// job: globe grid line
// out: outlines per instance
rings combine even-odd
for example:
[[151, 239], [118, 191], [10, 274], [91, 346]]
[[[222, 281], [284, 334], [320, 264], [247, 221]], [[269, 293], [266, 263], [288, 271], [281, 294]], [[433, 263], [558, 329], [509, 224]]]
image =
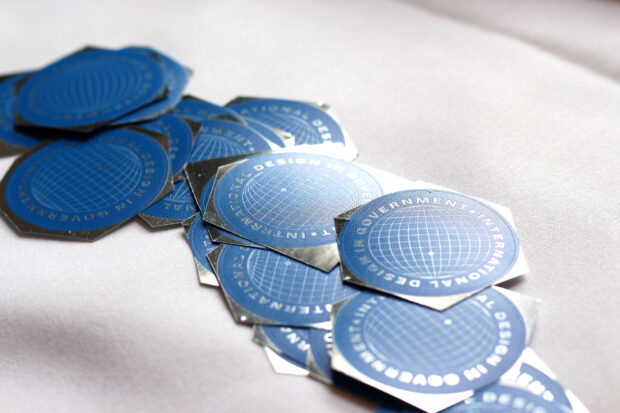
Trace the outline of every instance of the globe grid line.
[[[267, 172], [260, 173], [251, 178], [242, 191], [242, 200], [247, 211], [255, 220], [267, 225], [281, 229], [290, 229], [276, 224], [278, 223], [293, 224], [298, 226], [300, 231], [309, 225], [320, 225], [331, 217], [337, 215], [344, 210], [359, 203], [358, 189], [348, 182], [346, 188], [335, 190], [329, 185], [323, 185], [322, 195], [329, 194], [325, 203], [323, 198], [317, 200], [316, 192], [304, 189], [316, 186], [317, 178], [304, 175], [300, 183], [299, 176], [283, 173], [279, 170], [272, 169]], [[306, 207], [301, 216], [302, 220], [297, 222], [300, 215], [297, 204], [301, 204]], [[261, 206], [271, 204], [271, 209], [261, 212]], [[323, 184], [325, 175], [319, 175], [319, 185]], [[334, 182], [333, 174], [327, 174], [329, 181]], [[342, 205], [343, 194], [348, 205]], [[273, 175], [277, 176], [275, 182], [270, 180]], [[287, 191], [291, 186], [295, 187], [293, 191]], [[287, 192], [287, 196], [281, 196], [281, 192]], [[261, 190], [252, 190], [257, 186]], [[256, 180], [263, 178], [262, 182]], [[277, 203], [272, 203], [275, 198]], [[324, 189], [330, 189], [329, 193]], [[291, 197], [295, 198], [292, 202]], [[274, 211], [278, 211], [273, 215]]]
[[[420, 237], [420, 233], [418, 230], [417, 234], [418, 242], [418, 247], [420, 250], [420, 256], [424, 257], [422, 249]], [[428, 222], [426, 214], [423, 215], [425, 221], [425, 225], [427, 233], [427, 241], [430, 236], [430, 232], [428, 230]], [[434, 272], [430, 272], [428, 265], [428, 264], [427, 260], [423, 259], [422, 260], [422, 261], [426, 270], [426, 273], [429, 273], [433, 274]], [[400, 236], [399, 238], [399, 247], [400, 245]], [[431, 259], [432, 261], [432, 256]]]
[[321, 305], [334, 302], [349, 295], [346, 287], [342, 283], [335, 270], [326, 275], [320, 271], [268, 250], [252, 250], [248, 256], [246, 266], [246, 271], [253, 284], [262, 294], [275, 300], [300, 305]]
[[[440, 279], [463, 275], [464, 270], [476, 270], [479, 266], [484, 265], [483, 258], [490, 258], [493, 244], [491, 238], [483, 225], [467, 215], [433, 206], [415, 206], [401, 210], [397, 213], [380, 221], [368, 232], [369, 252], [373, 259], [385, 269], [406, 276], [424, 279]], [[461, 232], [467, 237], [468, 245], [478, 245], [472, 258], [472, 248], [467, 248], [467, 256], [462, 260], [463, 247]], [[416, 231], [412, 234], [412, 219], [415, 219]], [[453, 261], [453, 249], [457, 254], [456, 261]], [[450, 222], [455, 223], [457, 227], [447, 227]], [[486, 235], [486, 239], [481, 238], [481, 232]], [[472, 240], [472, 230], [476, 237]], [[432, 210], [440, 212], [435, 215]], [[478, 242], [471, 244], [474, 239]], [[413, 214], [409, 213], [413, 209]]]
[[[439, 268], [438, 271], [435, 267], [435, 256], [433, 253], [432, 258], [433, 268], [433, 272], [434, 278], [438, 278], [443, 272], [443, 262], [440, 258], [438, 261], [438, 266]], [[448, 257], [447, 262], [451, 262], [452, 253], [452, 249], [451, 238], [449, 234], [448, 239], [449, 246], [448, 251]], [[435, 231], [436, 239], [441, 239], [439, 231], [438, 225], [434, 226]], [[431, 245], [432, 243], [430, 237], [430, 232], [428, 239], [430, 251], [435, 252]], [[444, 220], [440, 220], [440, 224], [446, 229]], [[439, 248], [441, 248], [441, 241], [439, 244]]]
[[[148, 67], [137, 59], [105, 51], [99, 51], [99, 56], [94, 51], [88, 54], [69, 56], [65, 62], [57, 62], [57, 66], [50, 68], [49, 73], [33, 82], [28, 93], [29, 110], [48, 119], [59, 120], [64, 116], [68, 116], [71, 121], [92, 117], [96, 118], [103, 115], [106, 120], [115, 118], [98, 112], [111, 107], [109, 113], [118, 112], [128, 105], [126, 101], [131, 100], [130, 106], [136, 106], [137, 99], [153, 86], [150, 80], [154, 74], [150, 71], [143, 73]], [[66, 87], [56, 87], [59, 83]], [[80, 107], [80, 111], [75, 110]]]
[[[137, 184], [138, 176], [142, 169], [138, 159], [130, 150], [119, 145], [112, 146], [101, 143], [93, 145], [76, 146], [63, 151], [53, 162], [60, 163], [59, 165], [46, 163], [41, 166], [33, 176], [31, 189], [33, 196], [41, 205], [54, 208], [60, 211], [77, 213], [82, 212], [89, 212], [106, 207], [120, 201], [123, 195], [128, 194]], [[92, 177], [94, 163], [101, 163], [108, 183], [115, 182], [112, 186], [107, 186]], [[105, 154], [113, 153], [115, 160], [120, 156], [127, 162], [111, 161]], [[76, 188], [86, 188], [88, 197], [76, 197], [77, 193], [85, 194]], [[55, 201], [56, 197], [62, 204], [64, 199], [69, 199], [72, 203], [63, 207]], [[42, 175], [41, 169], [45, 172], [45, 164], [53, 171]], [[46, 193], [58, 191], [58, 195], [54, 195], [51, 199]], [[105, 146], [106, 153], [92, 147]], [[85, 162], [84, 156], [90, 158], [90, 165]], [[40, 192], [40, 187], [47, 189], [45, 194]], [[74, 180], [76, 176], [80, 177], [79, 181]], [[126, 178], [132, 173], [131, 180]], [[75, 170], [75, 174], [66, 173]], [[77, 210], [73, 205], [80, 205]], [[132, 168], [128, 172], [127, 167]], [[87, 171], [92, 173], [82, 173]]]
[[[273, 225], [273, 221], [280, 222], [285, 220], [280, 218], [285, 211], [284, 205], [286, 205], [286, 198], [276, 197], [277, 191], [272, 191], [272, 196], [269, 196], [268, 189], [264, 191], [258, 190], [252, 190], [254, 186], [249, 182], [243, 189], [242, 194], [242, 201], [248, 212], [254, 219], [268, 225]], [[276, 203], [271, 205], [271, 209], [267, 212], [265, 212], [257, 216], [259, 211], [260, 205], [268, 205], [268, 201], [276, 199]], [[276, 187], [280, 187], [283, 181], [286, 181], [287, 177], [283, 177], [276, 183], [272, 183], [271, 186]], [[267, 220], [265, 218], [269, 216], [273, 211], [278, 211], [276, 215]], [[265, 172], [261, 172], [254, 177], [261, 177]], [[290, 218], [290, 213], [286, 218]], [[256, 205], [258, 207], [253, 207], [252, 205]]]
[[[498, 337], [497, 328], [490, 316], [483, 312], [476, 314], [480, 307], [478, 303], [471, 303], [466, 307], [450, 309], [451, 323], [447, 327], [454, 327], [454, 331], [446, 333], [444, 325], [437, 326], [445, 314], [441, 313], [434, 314], [427, 308], [418, 308], [413, 312], [406, 310], [413, 305], [391, 299], [393, 303], [382, 303], [364, 320], [363, 332], [369, 337], [380, 340], [383, 348], [379, 349], [374, 341], [369, 341], [368, 345], [377, 356], [382, 356], [384, 362], [404, 370], [412, 370], [426, 375], [431, 374], [444, 375], [450, 373], [458, 374], [468, 367], [473, 367], [490, 354]], [[412, 324], [414, 318], [417, 329], [402, 328]], [[415, 342], [415, 351], [412, 351], [412, 342]], [[388, 350], [387, 354], [380, 350]], [[472, 329], [472, 326], [481, 328]], [[484, 318], [478, 314], [484, 314]]]
[[208, 134], [201, 134], [197, 140], [190, 156], [190, 162], [195, 162], [201, 160], [211, 159], [219, 157], [225, 157], [245, 153], [238, 145], [219, 136]]

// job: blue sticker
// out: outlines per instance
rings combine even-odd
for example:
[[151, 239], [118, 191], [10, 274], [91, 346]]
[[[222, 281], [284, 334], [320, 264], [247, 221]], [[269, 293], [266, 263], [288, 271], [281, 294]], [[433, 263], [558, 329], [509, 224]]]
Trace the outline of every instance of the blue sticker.
[[309, 337], [309, 332], [307, 328], [295, 328], [283, 326], [273, 326], [263, 325], [262, 328], [265, 334], [276, 348], [278, 353], [289, 361], [302, 368], [306, 368], [306, 358], [307, 352], [310, 348]]
[[267, 150], [271, 149], [266, 140], [259, 134], [246, 126], [235, 122], [216, 119], [212, 119], [201, 122], [202, 126], [195, 143], [190, 156], [189, 162], [193, 162]]
[[63, 140], [56, 141], [41, 148], [27, 157], [11, 174], [6, 185], [5, 196], [8, 206], [18, 217], [38, 227], [60, 231], [84, 231], [115, 225], [132, 217], [149, 205], [162, 191], [169, 175], [169, 162], [164, 148], [156, 141], [147, 135], [129, 129], [111, 129], [96, 135], [85, 143]]
[[15, 84], [25, 75], [16, 75], [0, 83], [0, 140], [4, 141], [10, 144], [28, 148], [36, 147], [41, 141], [20, 131], [15, 128], [14, 119], [14, 90]]
[[334, 217], [382, 194], [382, 188], [372, 175], [353, 163], [320, 155], [301, 153], [269, 153], [251, 157], [227, 171], [218, 183], [214, 193], [215, 208], [218, 214], [232, 232], [264, 245], [284, 247], [311, 247], [335, 243]]
[[285, 143], [279, 135], [272, 129], [260, 122], [253, 119], [245, 119], [248, 126], [256, 131], [260, 134], [266, 139], [270, 141], [280, 147], [286, 147]]
[[519, 243], [515, 231], [505, 218], [486, 204], [465, 195], [439, 190], [407, 190], [386, 195], [365, 205], [355, 212], [345, 224], [338, 241], [342, 263], [356, 276], [367, 284], [384, 291], [399, 294], [419, 296], [444, 296], [476, 291], [491, 285], [505, 275], [512, 268], [518, 257]]
[[531, 365], [524, 363], [521, 366], [519, 375], [517, 379], [517, 383], [523, 386], [533, 393], [552, 403], [558, 403], [572, 410], [572, 406], [567, 396], [564, 388], [557, 381]]
[[245, 122], [237, 113], [227, 108], [225, 108], [207, 101], [197, 99], [189, 97], [186, 97], [177, 104], [173, 111], [173, 114], [199, 122], [205, 121], [217, 116], [230, 116], [237, 119], [242, 122]]
[[232, 300], [250, 312], [279, 324], [290, 326], [307, 326], [328, 321], [331, 305], [355, 293], [355, 289], [342, 284], [338, 266], [328, 274], [269, 250], [227, 245], [222, 250], [218, 260], [218, 277], [221, 286]]
[[152, 118], [166, 112], [179, 103], [181, 99], [183, 92], [189, 81], [190, 76], [188, 70], [182, 65], [164, 54], [152, 49], [141, 47], [131, 47], [122, 50], [147, 56], [157, 56], [161, 61], [165, 74], [165, 80], [168, 91], [164, 97], [155, 101], [148, 105], [115, 120], [113, 124], [120, 124], [133, 123]]
[[16, 110], [20, 117], [31, 124], [55, 128], [78, 128], [93, 129], [152, 102], [159, 97], [165, 87], [165, 74], [161, 64], [151, 57], [126, 51], [86, 50], [67, 57], [37, 72], [25, 82], [18, 92], [16, 102]]
[[482, 390], [481, 390], [468, 399], [443, 411], [446, 413], [527, 413], [562, 413], [565, 411], [560, 408], [527, 391], [514, 387], [502, 385], [494, 385]]
[[171, 162], [172, 174], [174, 177], [180, 172], [187, 161], [191, 152], [193, 144], [193, 136], [192, 131], [187, 123], [177, 116], [170, 114], [166, 114], [146, 123], [142, 123], [137, 126], [169, 136], [169, 147], [168, 156]]
[[195, 202], [187, 181], [184, 179], [174, 184], [172, 192], [142, 211], [145, 214], [154, 217], [178, 221], [182, 221], [190, 217], [198, 212]]
[[363, 291], [346, 303], [338, 313], [334, 322], [333, 333], [334, 345], [351, 366], [368, 378], [392, 387], [414, 392], [433, 394], [454, 393], [481, 388], [499, 379], [519, 358], [525, 346], [526, 328], [523, 318], [516, 306], [499, 291], [487, 289], [441, 312], [396, 298]]
[[332, 332], [318, 329], [310, 329], [310, 350], [316, 365], [317, 365], [325, 378], [332, 379], [332, 374], [330, 356], [332, 345]]
[[337, 122], [325, 111], [306, 103], [296, 101], [280, 99], [252, 99], [228, 106], [247, 119], [254, 119], [262, 123], [292, 134], [295, 138], [295, 145], [310, 144], [317, 144], [338, 142], [345, 143], [344, 132]]
[[204, 222], [198, 215], [192, 222], [187, 235], [190, 246], [195, 259], [205, 268], [212, 272], [212, 268], [207, 259], [207, 254], [217, 247], [218, 245], [211, 242]]

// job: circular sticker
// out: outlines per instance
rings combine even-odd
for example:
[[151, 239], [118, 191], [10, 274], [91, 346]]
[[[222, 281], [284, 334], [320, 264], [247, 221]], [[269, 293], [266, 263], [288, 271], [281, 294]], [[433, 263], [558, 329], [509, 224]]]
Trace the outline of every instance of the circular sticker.
[[244, 123], [244, 120], [237, 113], [231, 110], [209, 102], [189, 97], [188, 97], [181, 100], [174, 109], [173, 112], [176, 115], [193, 120], [198, 122], [202, 122], [217, 116], [230, 116]]
[[261, 327], [268, 338], [275, 347], [274, 350], [291, 362], [302, 368], [306, 368], [306, 358], [307, 352], [310, 348], [309, 337], [309, 329], [305, 328], [295, 328], [283, 326], [271, 326], [265, 325]]
[[331, 379], [332, 375], [330, 357], [332, 345], [332, 332], [318, 329], [310, 329], [310, 348], [314, 361], [321, 371], [324, 377]]
[[280, 147], [284, 147], [286, 146], [284, 142], [280, 136], [272, 129], [260, 122], [253, 119], [245, 119], [248, 126], [256, 131], [260, 134], [266, 139], [270, 141]]
[[438, 190], [407, 190], [386, 195], [364, 205], [352, 215], [345, 225], [338, 240], [341, 259], [349, 271], [366, 284], [383, 291], [399, 294], [418, 296], [444, 296], [475, 291], [487, 287], [504, 276], [512, 268], [518, 257], [519, 247], [517, 235], [508, 221], [491, 207], [473, 198], [453, 192]]
[[558, 403], [571, 409], [573, 408], [567, 396], [564, 388], [555, 380], [536, 368], [528, 364], [524, 363], [521, 366], [519, 375], [517, 379], [517, 383], [523, 386], [533, 393], [552, 403]]
[[85, 231], [115, 225], [132, 217], [140, 212], [156, 198], [164, 187], [169, 173], [169, 162], [162, 146], [149, 136], [133, 130], [123, 129], [111, 129], [96, 135], [85, 143], [63, 140], [56, 141], [39, 149], [28, 156], [13, 170], [6, 184], [5, 197], [9, 208], [21, 219], [37, 227], [60, 231]]
[[271, 153], [253, 156], [234, 166], [224, 174], [215, 189], [214, 198], [217, 213], [232, 231], [244, 237], [265, 245], [284, 247], [311, 247], [335, 243], [334, 217], [382, 194], [382, 188], [373, 176], [353, 163], [320, 155], [301, 153]]
[[154, 131], [169, 136], [169, 149], [168, 154], [171, 164], [172, 175], [175, 176], [181, 171], [188, 159], [193, 145], [193, 134], [188, 124], [180, 118], [174, 115], [166, 114], [148, 122], [139, 124], [139, 127]]
[[525, 346], [526, 329], [522, 315], [512, 302], [496, 290], [488, 289], [441, 312], [396, 298], [369, 292], [363, 292], [354, 297], [341, 308], [334, 321], [333, 334], [334, 344], [344, 359], [356, 370], [364, 376], [388, 386], [418, 393], [443, 394], [478, 389], [495, 381], [517, 361]]
[[356, 290], [342, 284], [338, 266], [328, 274], [269, 250], [226, 245], [222, 250], [218, 260], [218, 276], [220, 284], [230, 298], [239, 305], [254, 314], [288, 326], [307, 326], [328, 321], [331, 305], [353, 294]]
[[502, 385], [494, 385], [480, 391], [470, 398], [445, 410], [446, 413], [469, 413], [473, 412], [480, 413], [560, 413], [564, 412], [564, 410], [529, 392], [515, 387]]
[[212, 159], [260, 151], [269, 150], [270, 146], [262, 136], [253, 130], [241, 124], [235, 122], [223, 120], [212, 119], [201, 122], [202, 126], [190, 155], [189, 162]]
[[153, 58], [140, 54], [124, 51], [86, 50], [67, 57], [37, 72], [24, 83], [17, 94], [16, 109], [20, 117], [32, 124], [54, 128], [73, 127], [92, 127], [108, 122], [147, 104], [158, 98], [165, 86], [165, 75], [162, 66]]
[[230, 105], [229, 107], [237, 112], [246, 119], [254, 119], [268, 125], [289, 133], [295, 137], [295, 145], [328, 143], [337, 142], [345, 143], [344, 132], [337, 122], [327, 112], [307, 103], [281, 99], [252, 99]]
[[195, 259], [205, 268], [212, 272], [212, 268], [207, 258], [207, 254], [217, 247], [218, 245], [211, 242], [204, 222], [199, 215], [193, 220], [189, 229], [187, 237]]
[[184, 179], [174, 184], [173, 191], [144, 210], [143, 213], [147, 215], [159, 218], [178, 221], [182, 221], [190, 217], [198, 212], [195, 202], [187, 181]]
[[14, 89], [16, 82], [23, 78], [23, 75], [16, 75], [0, 83], [0, 139], [10, 144], [29, 148], [33, 148], [42, 142], [40, 140], [19, 131], [15, 128], [14, 119]]
[[190, 76], [188, 71], [185, 67], [164, 54], [149, 48], [137, 47], [131, 47], [122, 50], [132, 53], [140, 54], [152, 57], [154, 56], [161, 61], [165, 74], [165, 81], [167, 88], [167, 95], [142, 108], [136, 110], [114, 121], [114, 124], [120, 124], [133, 123], [152, 118], [166, 112], [180, 101], [183, 92], [189, 81]]

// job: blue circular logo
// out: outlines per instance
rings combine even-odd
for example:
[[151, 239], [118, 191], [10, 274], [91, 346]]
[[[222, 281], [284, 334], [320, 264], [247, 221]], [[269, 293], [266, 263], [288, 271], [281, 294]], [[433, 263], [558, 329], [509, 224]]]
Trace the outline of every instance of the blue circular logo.
[[245, 118], [252, 119], [292, 134], [295, 138], [295, 145], [308, 144], [316, 144], [336, 142], [345, 143], [344, 132], [337, 122], [326, 112], [314, 106], [302, 102], [280, 99], [252, 99], [228, 106], [240, 114]]
[[306, 368], [306, 356], [310, 348], [309, 337], [309, 329], [305, 328], [296, 328], [284, 326], [273, 326], [263, 325], [262, 328], [265, 334], [276, 348], [279, 354], [289, 361], [302, 368]]
[[84, 143], [60, 140], [45, 146], [28, 156], [11, 174], [6, 185], [5, 196], [8, 206], [18, 217], [38, 227], [61, 231], [85, 231], [115, 225], [134, 216], [145, 208], [158, 196], [165, 185], [169, 172], [169, 163], [165, 150], [152, 138], [136, 131], [124, 129], [112, 129], [99, 134]]
[[338, 240], [341, 260], [351, 272], [365, 283], [380, 290], [397, 294], [420, 296], [444, 296], [475, 291], [491, 285], [502, 277], [512, 268], [518, 257], [519, 247], [517, 235], [507, 220], [493, 209], [481, 202], [469, 197], [449, 191], [433, 190], [409, 190], [389, 194], [369, 202], [354, 213], [345, 225]]
[[207, 254], [217, 247], [218, 245], [211, 242], [204, 222], [199, 215], [192, 222], [187, 235], [192, 252], [196, 260], [205, 268], [212, 271], [212, 268], [207, 259]]
[[144, 210], [143, 213], [150, 216], [171, 220], [182, 221], [190, 217], [198, 212], [195, 202], [187, 181], [184, 179], [174, 184], [173, 191], [161, 199]]
[[260, 151], [269, 150], [270, 147], [266, 140], [258, 133], [251, 129], [239, 123], [223, 120], [212, 119], [202, 122], [202, 126], [195, 143], [190, 156], [189, 162], [194, 162]]
[[16, 109], [20, 117], [33, 124], [54, 128], [73, 127], [86, 127], [108, 122], [145, 105], [158, 98], [165, 86], [165, 75], [162, 66], [153, 58], [140, 54], [126, 51], [88, 50], [69, 56], [37, 72], [25, 82], [17, 94]]
[[224, 174], [215, 189], [214, 200], [217, 213], [232, 231], [244, 237], [265, 245], [285, 247], [310, 247], [335, 243], [334, 217], [382, 194], [382, 188], [372, 175], [351, 162], [314, 154], [295, 153], [270, 154], [253, 156], [238, 164]]
[[14, 116], [14, 89], [16, 82], [23, 78], [23, 75], [16, 75], [0, 83], [0, 139], [14, 145], [30, 148], [34, 147], [41, 143], [40, 140], [23, 133], [15, 129]]
[[188, 159], [193, 145], [193, 134], [188, 124], [180, 118], [174, 115], [166, 114], [146, 123], [138, 124], [139, 127], [154, 131], [169, 136], [169, 149], [168, 154], [171, 164], [172, 175], [175, 176], [181, 171]]
[[487, 289], [441, 312], [399, 299], [364, 291], [347, 302], [338, 313], [334, 322], [333, 333], [334, 344], [347, 362], [363, 375], [386, 385], [413, 392], [437, 394], [453, 393], [480, 388], [495, 381], [517, 361], [525, 346], [526, 329], [523, 318], [516, 306], [505, 296], [493, 289]]
[[328, 274], [269, 250], [226, 245], [222, 250], [218, 260], [218, 276], [221, 286], [230, 298], [242, 307], [255, 314], [286, 326], [307, 326], [328, 321], [331, 305], [353, 294], [356, 290], [342, 284], [338, 266]]
[[443, 411], [447, 413], [534, 413], [560, 413], [565, 412], [561, 408], [527, 391], [510, 386], [500, 385], [494, 385], [478, 392], [470, 398]]

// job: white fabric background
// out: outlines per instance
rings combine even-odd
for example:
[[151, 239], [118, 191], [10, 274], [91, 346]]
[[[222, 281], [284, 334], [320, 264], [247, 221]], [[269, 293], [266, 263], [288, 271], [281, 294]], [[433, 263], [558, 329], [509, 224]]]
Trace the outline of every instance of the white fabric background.
[[[189, 1], [9, 2], [0, 2], [0, 73], [35, 68], [87, 44], [115, 47], [138, 43], [154, 46], [192, 67], [196, 73], [187, 91], [221, 104], [239, 94], [329, 101], [358, 147], [362, 162], [411, 179], [421, 179], [511, 206], [532, 273], [511, 288], [544, 300], [532, 347], [593, 412], [614, 410], [620, 403], [620, 329], [618, 300], [620, 199], [619, 193], [620, 81], [620, 3], [604, 2], [482, 1], [462, 3], [419, 1]], [[250, 340], [250, 329], [234, 324], [218, 291], [198, 286], [191, 255], [181, 229], [150, 232], [136, 220], [93, 244], [20, 237], [4, 221], [0, 225], [0, 411], [174, 412], [199, 411], [315, 412], [368, 411], [375, 406], [309, 379], [273, 375], [263, 353]], [[7, 170], [14, 158], [0, 159], [0, 174]]]

